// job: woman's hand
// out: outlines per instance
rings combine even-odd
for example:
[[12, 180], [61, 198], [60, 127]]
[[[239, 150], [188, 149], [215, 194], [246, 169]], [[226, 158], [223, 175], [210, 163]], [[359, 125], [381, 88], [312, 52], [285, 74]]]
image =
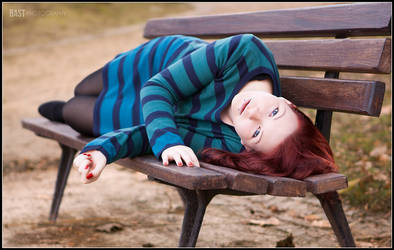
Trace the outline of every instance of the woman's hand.
[[87, 184], [96, 181], [99, 177], [101, 173], [106, 165], [107, 160], [104, 154], [97, 150], [92, 150], [79, 155], [74, 159], [73, 164], [76, 169], [80, 172], [81, 177], [81, 181], [85, 184]]
[[183, 166], [183, 161], [185, 162], [187, 166], [195, 166], [199, 167], [199, 162], [197, 157], [191, 148], [183, 145], [179, 145], [168, 148], [162, 152], [161, 156], [163, 161], [163, 165], [167, 166], [169, 165], [169, 161], [173, 161], [174, 160], [176, 162], [177, 166]]

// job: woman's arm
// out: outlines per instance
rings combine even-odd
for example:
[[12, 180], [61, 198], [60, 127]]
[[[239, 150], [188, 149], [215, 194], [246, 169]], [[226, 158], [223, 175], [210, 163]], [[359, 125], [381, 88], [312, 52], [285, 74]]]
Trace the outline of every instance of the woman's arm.
[[117, 130], [103, 135], [89, 142], [81, 151], [79, 155], [75, 158], [73, 163], [75, 168], [80, 172], [82, 182], [86, 184], [96, 181], [107, 164], [109, 164], [121, 158], [130, 157], [152, 153], [146, 134], [145, 126], [141, 125]]
[[106, 158], [106, 164], [109, 164], [119, 159], [127, 157], [134, 157], [139, 155], [148, 154], [152, 152], [150, 148], [149, 142], [146, 134], [146, 130], [144, 125], [139, 125], [128, 128], [120, 129], [107, 133], [91, 141], [81, 150], [80, 154], [82, 154], [89, 151], [96, 150], [100, 151]]

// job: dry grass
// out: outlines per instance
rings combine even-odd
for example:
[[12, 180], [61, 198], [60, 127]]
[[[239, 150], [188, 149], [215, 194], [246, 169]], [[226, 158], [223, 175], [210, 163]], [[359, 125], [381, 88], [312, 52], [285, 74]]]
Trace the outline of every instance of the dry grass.
[[3, 5], [3, 23], [4, 31], [7, 35], [3, 37], [5, 49], [34, 45], [82, 35], [90, 35], [102, 32], [106, 29], [116, 27], [127, 26], [146, 21], [150, 18], [170, 15], [173, 13], [185, 11], [191, 7], [186, 3], [98, 3], [94, 4], [84, 3], [60, 3], [56, 4], [50, 3], [7, 3]]

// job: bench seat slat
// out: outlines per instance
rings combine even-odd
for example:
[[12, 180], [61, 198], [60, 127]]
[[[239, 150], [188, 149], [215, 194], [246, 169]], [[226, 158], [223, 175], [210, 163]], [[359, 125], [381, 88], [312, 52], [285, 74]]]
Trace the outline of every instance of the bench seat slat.
[[173, 164], [165, 167], [153, 156], [140, 156], [140, 157], [120, 159], [116, 162], [126, 167], [140, 172], [166, 182], [189, 189], [194, 190], [224, 189], [228, 187], [226, 179], [224, 175], [207, 169], [195, 167], [179, 167]]
[[307, 191], [316, 194], [324, 193], [338, 190], [343, 189], [348, 187], [348, 184], [347, 177], [341, 174], [335, 173], [327, 173], [329, 174], [324, 174], [320, 175], [310, 176], [304, 179], [306, 183], [307, 187]]
[[379, 116], [380, 114], [383, 101], [385, 89], [385, 85], [384, 82], [364, 80], [346, 80], [340, 79], [316, 78], [282, 76], [281, 81], [282, 95], [289, 100], [298, 106], [318, 109], [360, 114], [371, 116]]
[[28, 129], [32, 131], [37, 135], [43, 137], [56, 140], [60, 143], [75, 149], [80, 150], [86, 145], [86, 143], [93, 139], [89, 137], [83, 136], [69, 126], [63, 123], [49, 121], [49, 120], [42, 117], [37, 117], [35, 118], [26, 118], [22, 120], [22, 124], [23, 128]]
[[151, 19], [147, 23], [144, 32], [144, 37], [149, 38], [166, 35], [179, 34], [201, 36], [224, 36], [242, 33], [250, 33], [262, 35], [265, 37], [288, 37], [311, 36], [332, 36], [341, 35], [345, 36], [380, 35], [391, 35], [391, 11], [392, 7], [390, 2], [385, 2], [381, 3], [368, 3], [346, 4], [293, 9], [287, 9], [246, 13], [193, 17]]
[[316, 194], [329, 192], [347, 188], [348, 185], [347, 176], [337, 173], [329, 173], [310, 176], [302, 180], [291, 179], [291, 178], [267, 176], [248, 173], [224, 167], [214, 165], [203, 162], [201, 162], [201, 167], [216, 171], [224, 174], [229, 177], [228, 182], [229, 188], [234, 190], [247, 192], [257, 194], [268, 194], [278, 196], [303, 197], [307, 191]]
[[268, 194], [278, 196], [300, 197], [304, 197], [306, 192], [306, 184], [305, 182], [294, 179], [282, 177], [278, 177], [261, 175], [248, 173], [224, 167], [214, 165], [202, 162], [201, 167], [216, 171], [224, 174], [228, 177], [229, 187], [234, 190], [242, 191], [247, 192], [258, 194]]
[[229, 168], [222, 167], [203, 162], [200, 162], [200, 166], [203, 168], [212, 170], [221, 173], [225, 175], [230, 189], [257, 194], [267, 194], [269, 183], [267, 180], [258, 175], [249, 174], [244, 172], [242, 172]]
[[[151, 176], [155, 178], [163, 180], [188, 189], [222, 189], [227, 187], [226, 177], [222, 174], [207, 169], [199, 168], [180, 167], [174, 166], [164, 167], [153, 157], [138, 157], [131, 159], [127, 158], [118, 160], [117, 163], [136, 170]], [[60, 143], [78, 150], [82, 149], [86, 143], [93, 139], [93, 138], [81, 136], [81, 135], [66, 124], [56, 122], [52, 122], [42, 117], [36, 118], [27, 118], [22, 120], [22, 126], [36, 133], [37, 135], [56, 140]]]

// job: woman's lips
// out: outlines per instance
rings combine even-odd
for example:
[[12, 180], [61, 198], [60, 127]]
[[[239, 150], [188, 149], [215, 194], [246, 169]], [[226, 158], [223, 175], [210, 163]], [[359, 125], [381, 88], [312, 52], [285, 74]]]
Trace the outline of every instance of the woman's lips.
[[251, 99], [247, 99], [249, 100], [245, 100], [241, 107], [240, 112], [241, 115], [246, 108], [249, 103], [250, 103]]

